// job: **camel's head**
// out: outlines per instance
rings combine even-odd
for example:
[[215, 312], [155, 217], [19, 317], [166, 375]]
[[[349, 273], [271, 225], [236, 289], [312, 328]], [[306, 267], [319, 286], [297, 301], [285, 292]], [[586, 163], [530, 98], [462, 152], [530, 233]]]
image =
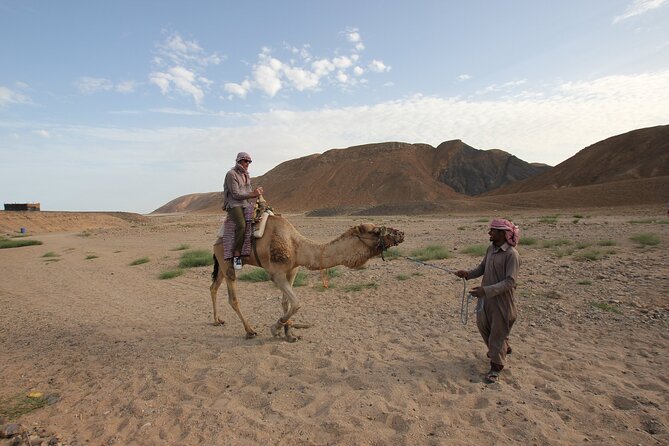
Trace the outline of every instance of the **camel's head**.
[[369, 223], [365, 223], [356, 227], [357, 232], [360, 239], [374, 250], [375, 255], [381, 254], [389, 248], [398, 245], [404, 241], [404, 233], [399, 230], [384, 226], [379, 226]]

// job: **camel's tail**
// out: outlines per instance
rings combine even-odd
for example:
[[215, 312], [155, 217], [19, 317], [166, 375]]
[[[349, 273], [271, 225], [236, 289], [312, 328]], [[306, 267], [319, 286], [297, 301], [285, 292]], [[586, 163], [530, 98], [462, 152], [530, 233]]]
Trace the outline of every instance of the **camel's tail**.
[[213, 255], [214, 267], [212, 274], [212, 282], [215, 282], [217, 278], [219, 269], [219, 265], [217, 259], [215, 255]]

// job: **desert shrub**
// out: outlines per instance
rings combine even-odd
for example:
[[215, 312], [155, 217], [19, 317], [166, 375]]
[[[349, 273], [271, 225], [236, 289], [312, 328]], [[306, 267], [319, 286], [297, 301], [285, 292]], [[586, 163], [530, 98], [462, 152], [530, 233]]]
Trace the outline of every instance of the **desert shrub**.
[[518, 242], [522, 245], [525, 245], [530, 246], [535, 245], [539, 242], [538, 241], [536, 238], [530, 237], [521, 237], [520, 241]]
[[630, 239], [638, 244], [643, 247], [648, 246], [652, 246], [660, 244], [660, 239], [657, 235], [653, 234], [639, 234], [631, 237]]
[[408, 280], [411, 276], [404, 274], [399, 274], [394, 277], [399, 281], [403, 281]]
[[555, 247], [552, 252], [554, 256], [560, 258], [574, 254], [575, 248], [571, 247]]
[[378, 285], [374, 282], [368, 282], [370, 283], [360, 284], [351, 284], [344, 287], [344, 291], [349, 292], [356, 292], [360, 291], [364, 289], [374, 289], [378, 287]]
[[35, 245], [41, 245], [43, 242], [36, 240], [28, 240], [24, 239], [18, 240], [14, 240], [8, 239], [4, 237], [0, 237], [0, 249], [14, 248], [19, 247]]
[[334, 268], [330, 268], [326, 269], [327, 276], [330, 278], [339, 277], [341, 274], [340, 270], [336, 267], [332, 267]]
[[553, 224], [557, 222], [558, 217], [556, 216], [543, 216], [538, 219], [538, 222], [542, 223]]
[[133, 261], [128, 265], [133, 266], [134, 266], [142, 264], [147, 263], [150, 261], [149, 257], [141, 257], [143, 258], [139, 258]]
[[59, 255], [54, 252], [50, 251], [51, 252], [47, 252], [41, 256], [44, 258], [49, 258], [58, 257]]
[[183, 269], [174, 269], [172, 270], [168, 270], [163, 272], [159, 274], [159, 279], [163, 280], [170, 279], [176, 277], [177, 277], [183, 274]]
[[180, 258], [179, 265], [180, 268], [186, 268], [199, 267], [213, 265], [213, 253], [208, 250], [191, 250], [183, 253]]
[[591, 249], [586, 251], [578, 253], [573, 257], [577, 260], [588, 261], [594, 261], [602, 259], [605, 256], [602, 252], [596, 249]]
[[579, 285], [592, 285], [592, 281], [590, 280], [581, 280], [576, 283]]
[[98, 256], [94, 254], [90, 254], [85, 257], [85, 260], [89, 260], [93, 259], [98, 258]]
[[437, 245], [431, 245], [424, 248], [412, 251], [411, 256], [416, 259], [423, 261], [429, 260], [450, 258], [451, 256], [445, 247]]
[[185, 244], [180, 244], [180, 245], [172, 249], [172, 251], [176, 251], [185, 250], [190, 248], [190, 246], [191, 245], [183, 243]]
[[589, 247], [593, 245], [592, 244], [591, 242], [577, 242], [575, 246], [577, 250], [578, 249], [584, 249]]
[[543, 248], [552, 248], [562, 246], [570, 245], [573, 243], [569, 240], [565, 239], [557, 239], [555, 240], [546, 240], [542, 241], [541, 246]]
[[481, 257], [484, 256], [487, 250], [487, 245], [483, 245], [477, 244], [479, 245], [471, 245], [464, 248], [462, 252], [475, 256]]
[[606, 240], [601, 240], [597, 242], [597, 245], [600, 246], [615, 246], [616, 244], [616, 242], [612, 240], [608, 239]]
[[572, 216], [574, 217], [572, 218], [579, 219], [585, 218], [583, 216], [579, 214], [576, 214]]
[[269, 275], [264, 269], [260, 268], [253, 268], [250, 272], [238, 275], [239, 280], [250, 282], [260, 282], [269, 281], [270, 279]]
[[294, 287], [298, 287], [306, 285], [307, 277], [307, 276], [304, 272], [300, 270], [296, 275], [293, 284]]
[[618, 307], [602, 302], [591, 302], [591, 305], [595, 308], [597, 308], [603, 311], [616, 313], [617, 314], [622, 314], [622, 312]]
[[390, 260], [394, 260], [403, 257], [403, 254], [400, 249], [396, 247], [392, 247], [387, 250], [383, 254], [385, 259]]
[[58, 395], [45, 395], [40, 392], [33, 392], [26, 395], [16, 395], [11, 397], [0, 399], [0, 418], [12, 420], [20, 417], [37, 409], [53, 403], [58, 400]]
[[320, 283], [313, 285], [314, 290], [318, 291], [319, 292], [324, 292], [327, 290], [336, 288], [337, 287], [333, 284], [329, 284], [327, 288], [321, 283]]

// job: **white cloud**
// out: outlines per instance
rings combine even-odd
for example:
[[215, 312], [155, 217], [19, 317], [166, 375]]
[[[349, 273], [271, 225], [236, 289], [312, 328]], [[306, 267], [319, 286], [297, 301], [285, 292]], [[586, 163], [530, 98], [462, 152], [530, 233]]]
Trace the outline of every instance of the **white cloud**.
[[4, 86], [0, 86], [0, 109], [10, 105], [15, 104], [31, 104], [32, 102], [30, 98], [16, 91]]
[[528, 81], [525, 79], [516, 80], [507, 82], [503, 84], [493, 84], [488, 86], [483, 89], [476, 91], [476, 95], [482, 95], [495, 92], [508, 92], [512, 91], [516, 87], [524, 84]]
[[204, 98], [204, 92], [199, 83], [205, 83], [202, 78], [197, 78], [194, 72], [180, 66], [175, 66], [167, 70], [167, 72], [154, 72], [149, 75], [150, 82], [158, 86], [163, 94], [168, 94], [172, 89], [183, 95], [191, 96], [197, 105], [201, 104]]
[[135, 81], [125, 81], [118, 83], [115, 88], [117, 92], [124, 93], [131, 93], [135, 91], [138, 85], [139, 84]]
[[250, 83], [247, 79], [240, 84], [234, 83], [228, 83], [224, 84], [224, 90], [229, 93], [242, 98], [245, 98], [251, 87]]
[[294, 88], [299, 91], [310, 90], [316, 89], [319, 84], [319, 76], [315, 73], [299, 68], [286, 67], [284, 71], [285, 76]]
[[110, 80], [103, 78], [97, 78], [84, 76], [78, 79], [75, 84], [81, 93], [88, 94], [94, 93], [100, 91], [108, 91], [114, 89], [114, 84]]
[[215, 53], [207, 54], [197, 42], [185, 40], [178, 34], [174, 34], [167, 37], [164, 42], [157, 46], [158, 56], [154, 57], [153, 61], [157, 69], [149, 75], [149, 81], [158, 87], [164, 96], [173, 91], [192, 98], [197, 105], [201, 105], [204, 100], [206, 90], [214, 83], [202, 74], [206, 66], [220, 64], [224, 58]]
[[385, 65], [384, 61], [374, 59], [371, 63], [370, 63], [368, 67], [371, 71], [379, 73], [390, 71], [391, 67]]
[[667, 0], [634, 0], [627, 8], [625, 12], [621, 15], [617, 16], [613, 19], [613, 24], [615, 24], [635, 16], [641, 15], [651, 10], [658, 8], [664, 4]]
[[[309, 51], [310, 45], [305, 45], [301, 48], [283, 44], [283, 48], [288, 54], [288, 58], [284, 60], [278, 56], [269, 48], [262, 48], [249, 76], [241, 83], [229, 82], [224, 85], [223, 89], [234, 97], [246, 98], [253, 89], [259, 91], [273, 98], [280, 91], [286, 89], [292, 89], [296, 91], [319, 91], [326, 85], [334, 85], [344, 90], [360, 85], [368, 84], [368, 80], [362, 77], [366, 71], [381, 73], [389, 71], [390, 67], [380, 60], [372, 60], [368, 65], [367, 69], [363, 68], [360, 55], [355, 51], [361, 51], [364, 47], [360, 34], [357, 29], [348, 29], [342, 33], [348, 42], [353, 44], [353, 50], [347, 55], [336, 55], [332, 57], [314, 57]], [[156, 79], [156, 85], [161, 79]]]
[[35, 134], [43, 138], [48, 138], [50, 137], [50, 133], [48, 131], [41, 129], [43, 130], [37, 130], [33, 132]]
[[457, 80], [460, 81], [465, 81], [471, 79], [471, 76], [468, 74], [462, 74], [458, 76], [457, 75]]

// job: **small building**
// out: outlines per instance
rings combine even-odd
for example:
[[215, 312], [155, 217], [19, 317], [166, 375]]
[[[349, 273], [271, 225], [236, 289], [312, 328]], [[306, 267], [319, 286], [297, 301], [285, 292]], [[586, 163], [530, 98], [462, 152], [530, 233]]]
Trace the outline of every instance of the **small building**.
[[40, 203], [4, 203], [4, 211], [40, 211]]

